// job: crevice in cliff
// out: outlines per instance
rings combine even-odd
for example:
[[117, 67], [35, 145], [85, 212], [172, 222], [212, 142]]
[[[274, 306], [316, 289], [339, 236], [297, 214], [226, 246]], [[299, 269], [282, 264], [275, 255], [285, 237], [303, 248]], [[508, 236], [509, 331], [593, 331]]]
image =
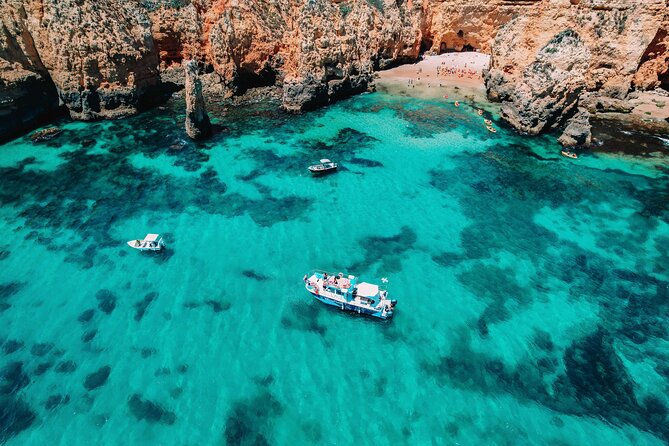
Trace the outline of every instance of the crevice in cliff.
[[242, 68], [237, 71], [237, 76], [235, 80], [236, 89], [235, 93], [240, 95], [253, 88], [274, 86], [276, 82], [276, 73], [272, 68], [265, 66], [264, 68], [257, 72]]
[[137, 106], [137, 111], [145, 111], [160, 105], [167, 101], [175, 92], [182, 90], [185, 86], [172, 82], [162, 82], [144, 89], [138, 99]]

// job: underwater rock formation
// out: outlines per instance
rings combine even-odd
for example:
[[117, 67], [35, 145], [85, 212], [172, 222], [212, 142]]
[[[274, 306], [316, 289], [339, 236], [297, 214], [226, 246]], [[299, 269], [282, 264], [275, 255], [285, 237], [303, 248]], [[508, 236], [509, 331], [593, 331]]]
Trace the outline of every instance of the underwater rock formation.
[[176, 417], [175, 413], [166, 409], [158, 403], [147, 399], [143, 399], [140, 394], [133, 394], [128, 401], [128, 406], [133, 416], [140, 421], [144, 420], [150, 423], [157, 423], [169, 425], [173, 425], [176, 421]]
[[186, 115], [185, 126], [187, 134], [194, 140], [205, 138], [211, 134], [211, 124], [207, 114], [204, 100], [202, 92], [202, 84], [198, 75], [198, 67], [196, 61], [184, 61], [185, 81]]
[[0, 137], [22, 128], [63, 104], [73, 118], [85, 120], [126, 116], [134, 113], [161, 94], [161, 79], [181, 84], [183, 60], [196, 60], [207, 74], [207, 85], [229, 97], [254, 87], [275, 85], [282, 88], [284, 108], [291, 111], [308, 110], [373, 87], [373, 71], [416, 60], [422, 52], [435, 53], [474, 50], [492, 53], [491, 66], [485, 79], [490, 98], [502, 101], [504, 118], [522, 132], [533, 134], [561, 125], [572, 115], [583, 95], [626, 101], [631, 90], [669, 87], [669, 12], [665, 0], [545, 0], [541, 1], [471, 0], [465, 4], [456, 0], [407, 1], [325, 0], [253, 0], [241, 3], [222, 0], [147, 0], [139, 2], [76, 0], [0, 0], [3, 12], [0, 27], [0, 116], [12, 118], [0, 121]]
[[84, 383], [84, 387], [89, 391], [100, 387], [104, 385], [107, 381], [111, 371], [111, 366], [104, 366], [96, 371], [87, 375]]

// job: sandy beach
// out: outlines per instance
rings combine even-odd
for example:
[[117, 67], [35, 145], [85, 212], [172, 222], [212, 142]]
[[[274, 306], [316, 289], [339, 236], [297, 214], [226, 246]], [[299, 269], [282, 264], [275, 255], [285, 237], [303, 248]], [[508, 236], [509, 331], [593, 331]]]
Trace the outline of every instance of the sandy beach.
[[485, 98], [485, 88], [482, 73], [483, 69], [488, 67], [490, 60], [490, 55], [473, 52], [465, 53], [450, 53], [432, 56], [426, 56], [420, 61], [414, 64], [403, 65], [387, 70], [379, 72], [377, 83], [378, 88], [400, 93], [423, 97], [446, 97], [455, 100], [472, 99], [481, 100]]
[[490, 60], [490, 55], [472, 52], [465, 53], [450, 53], [433, 56], [426, 56], [420, 61], [414, 64], [406, 64], [387, 70], [379, 72], [379, 79], [383, 81], [403, 81], [408, 85], [424, 86], [455, 85], [476, 88], [484, 88], [482, 70], [488, 67]]

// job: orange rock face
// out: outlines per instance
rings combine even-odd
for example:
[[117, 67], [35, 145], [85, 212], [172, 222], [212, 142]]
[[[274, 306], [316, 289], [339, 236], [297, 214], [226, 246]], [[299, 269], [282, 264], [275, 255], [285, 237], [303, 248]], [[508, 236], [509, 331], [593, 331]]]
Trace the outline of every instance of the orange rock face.
[[587, 108], [603, 97], [622, 102], [631, 90], [667, 87], [668, 0], [422, 0], [82, 0], [0, 0], [0, 23], [7, 32], [0, 36], [0, 77], [6, 90], [15, 92], [7, 101], [15, 110], [36, 87], [26, 81], [30, 78], [51, 87], [75, 119], [96, 119], [135, 114], [145, 97], [154, 95], [162, 80], [186, 59], [198, 60], [212, 75], [225, 95], [234, 95], [256, 86], [281, 85], [285, 109], [297, 111], [312, 108], [370, 88], [373, 71], [416, 59], [422, 51], [436, 52], [478, 50], [492, 54], [492, 64], [486, 78], [490, 98], [502, 101], [506, 119], [522, 131], [534, 134], [563, 122], [563, 116], [581, 105]]
[[629, 92], [635, 88], [653, 88], [661, 86], [666, 76], [666, 29], [669, 10], [666, 0], [543, 0], [528, 8], [525, 14], [516, 16], [499, 29], [491, 45], [492, 59], [486, 82], [490, 97], [501, 101], [503, 117], [521, 131], [533, 134], [562, 124], [565, 117], [582, 105], [589, 109], [596, 109], [604, 104], [623, 110]]

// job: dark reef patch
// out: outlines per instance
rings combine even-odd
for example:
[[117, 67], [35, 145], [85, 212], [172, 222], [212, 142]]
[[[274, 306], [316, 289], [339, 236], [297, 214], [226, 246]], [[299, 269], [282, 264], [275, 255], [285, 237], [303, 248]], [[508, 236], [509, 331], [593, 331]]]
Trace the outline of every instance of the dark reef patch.
[[6, 355], [11, 354], [23, 348], [25, 342], [12, 339], [9, 339], [2, 344], [2, 349], [3, 351]]
[[45, 363], [41, 363], [36, 366], [34, 374], [37, 376], [41, 376], [42, 375], [50, 369], [53, 365], [53, 363], [49, 362], [43, 362]]
[[145, 295], [143, 299], [139, 301], [134, 304], [135, 311], [135, 315], [134, 317], [135, 321], [141, 321], [145, 314], [148, 309], [149, 305], [158, 297], [158, 292], [150, 292]]
[[170, 396], [174, 399], [176, 399], [180, 397], [183, 393], [183, 388], [181, 387], [175, 387], [170, 390]]
[[25, 287], [26, 284], [23, 282], [16, 281], [13, 281], [0, 284], [0, 302], [18, 293], [21, 289]]
[[248, 399], [239, 400], [234, 403], [228, 414], [225, 425], [224, 438], [227, 445], [270, 445], [272, 436], [272, 427], [275, 423], [275, 421], [284, 411], [283, 406], [269, 391], [262, 389], [258, 394]]
[[95, 315], [95, 309], [91, 308], [84, 311], [79, 315], [77, 319], [80, 323], [85, 324], [91, 321]]
[[24, 371], [22, 362], [16, 361], [15, 362], [11, 362], [4, 366], [0, 371], [0, 395], [5, 395], [9, 396], [17, 392], [28, 385], [30, 383], [30, 379]]
[[17, 435], [31, 426], [36, 418], [35, 412], [31, 409], [29, 405], [22, 400], [4, 396], [0, 396], [0, 444], [3, 444], [13, 437]]
[[145, 347], [140, 350], [141, 357], [145, 359], [157, 353], [157, 349], [149, 347]]
[[265, 275], [261, 273], [259, 273], [254, 270], [243, 270], [242, 273], [243, 276], [254, 280], [261, 281], [266, 281], [271, 279], [270, 277]]
[[[3, 312], [11, 308], [11, 304], [8, 302], [9, 298], [13, 296], [23, 289], [27, 285], [23, 282], [16, 281], [13, 281], [0, 284], [0, 312]], [[0, 194], [2, 193], [0, 190]]]
[[349, 127], [342, 129], [331, 139], [326, 142], [319, 140], [307, 140], [302, 142], [303, 146], [307, 152], [315, 158], [323, 158], [327, 155], [333, 153], [337, 154], [338, 159], [345, 159], [349, 160], [359, 151], [369, 147], [379, 140], [365, 133]]
[[519, 285], [515, 279], [513, 269], [481, 264], [477, 264], [458, 274], [458, 280], [477, 297], [486, 301], [487, 305], [476, 324], [482, 337], [487, 335], [489, 325], [507, 320], [511, 317], [512, 311], [517, 311], [532, 302], [531, 294], [528, 289]]
[[568, 384], [563, 380], [558, 382], [556, 387], [564, 394], [572, 394], [584, 405], [587, 410], [595, 412], [620, 412], [618, 416], [637, 411], [638, 407], [631, 379], [613, 347], [613, 338], [604, 330], [600, 327], [595, 333], [575, 342], [565, 350], [564, 359]]
[[87, 375], [83, 384], [85, 388], [89, 391], [100, 387], [106, 384], [111, 371], [111, 367], [107, 365], [102, 367], [96, 371]]
[[[154, 212], [166, 214], [186, 212], [189, 208], [196, 207], [204, 213], [232, 216], [248, 213], [261, 227], [301, 217], [310, 205], [309, 200], [296, 196], [280, 197], [267, 193], [252, 199], [239, 194], [227, 194], [227, 188], [212, 167], [206, 167], [208, 144], [194, 144], [180, 137], [182, 125], [177, 125], [174, 132], [158, 130], [155, 121], [150, 123], [147, 116], [137, 116], [122, 122], [114, 122], [107, 131], [115, 135], [118, 141], [103, 143], [99, 150], [76, 149], [60, 152], [61, 163], [53, 170], [46, 171], [30, 169], [20, 163], [14, 166], [0, 168], [3, 186], [0, 190], [0, 205], [16, 207], [16, 215], [24, 219], [26, 228], [34, 229], [30, 239], [51, 249], [59, 249], [56, 240], [46, 236], [49, 229], [72, 230], [83, 240], [94, 240], [79, 253], [69, 255], [66, 261], [75, 263], [83, 268], [90, 268], [99, 263], [109, 261], [108, 254], [99, 248], [119, 246], [108, 230], [118, 222], [127, 220], [144, 211], [134, 203], [151, 201]], [[162, 155], [175, 157], [175, 164], [190, 172], [202, 169], [200, 175], [178, 176], [162, 174], [156, 169], [135, 167], [132, 161], [135, 154], [154, 159]], [[20, 283], [0, 285], [0, 297], [17, 292]], [[96, 138], [94, 126], [88, 126], [77, 133], [81, 139]], [[152, 258], [158, 262], [166, 262], [173, 253], [169, 249]], [[182, 119], [175, 115], [175, 123]], [[179, 150], [170, 148], [179, 144]]]
[[196, 302], [190, 301], [184, 303], [184, 307], [190, 310], [201, 307], [205, 305], [212, 309], [213, 313], [221, 313], [227, 311], [232, 308], [232, 304], [229, 302], [211, 299], [208, 299], [203, 302]]
[[[631, 424], [641, 430], [651, 432], [665, 440], [669, 439], [669, 425], [665, 424], [666, 408], [660, 397], [648, 396], [641, 404], [637, 401], [632, 380], [623, 363], [615, 350], [611, 334], [601, 327], [594, 332], [574, 341], [564, 352], [556, 351], [552, 343], [542, 335], [534, 336], [544, 353], [529, 355], [512, 366], [497, 358], [490, 357], [471, 350], [468, 333], [461, 335], [449, 355], [442, 357], [435, 362], [427, 361], [422, 364], [423, 371], [436, 378], [438, 383], [458, 386], [468, 390], [492, 394], [507, 393], [522, 401], [533, 401], [563, 414], [603, 419], [615, 425]], [[560, 357], [565, 366], [564, 372], [559, 370], [558, 364]]]
[[108, 315], [112, 313], [116, 306], [117, 298], [111, 291], [104, 289], [100, 289], [96, 294], [96, 298], [98, 302], [98, 309], [104, 313]]
[[156, 423], [172, 425], [176, 422], [176, 415], [172, 412], [166, 409], [161, 405], [153, 401], [147, 399], [143, 399], [141, 395], [136, 393], [132, 395], [128, 401], [128, 406], [131, 413], [138, 420], [144, 420], [150, 423]]
[[68, 361], [63, 361], [57, 364], [55, 368], [55, 372], [67, 374], [74, 372], [77, 368], [77, 364], [74, 361], [70, 360], [66, 360]]
[[0, 261], [4, 260], [4, 259], [8, 258], [11, 253], [11, 251], [7, 249], [0, 249]]
[[312, 302], [308, 303], [298, 302], [300, 303], [293, 303], [287, 311], [281, 318], [281, 324], [283, 328], [290, 329], [295, 329], [315, 333], [322, 336], [326, 335], [327, 327], [318, 322], [318, 317], [321, 311], [322, 311], [320, 307]]
[[38, 357], [42, 357], [46, 355], [51, 352], [54, 347], [54, 343], [34, 343], [30, 351], [33, 356]]
[[221, 301], [210, 299], [204, 301], [204, 304], [208, 306], [216, 313], [224, 312], [229, 310], [231, 308], [232, 304], [229, 302], [225, 301]]
[[161, 367], [154, 372], [154, 376], [158, 377], [162, 376], [166, 376], [171, 374], [171, 373], [170, 369], [165, 367]]
[[466, 260], [466, 256], [462, 254], [450, 252], [443, 252], [440, 254], [432, 256], [432, 260], [436, 263], [440, 265], [448, 268], [453, 267], [459, 264], [464, 260]]
[[257, 377], [253, 379], [256, 384], [263, 387], [267, 388], [275, 382], [275, 377], [271, 374], [266, 374], [268, 375]]
[[87, 343], [94, 339], [98, 332], [98, 330], [97, 329], [87, 330], [84, 334], [83, 333], [81, 338], [82, 342]]
[[384, 273], [397, 272], [401, 267], [400, 259], [402, 254], [413, 248], [417, 240], [417, 233], [407, 226], [403, 226], [397, 235], [385, 237], [383, 236], [371, 236], [365, 237], [358, 242], [363, 252], [363, 259], [349, 266], [347, 270], [354, 271], [368, 271], [371, 266], [380, 261]]
[[351, 158], [347, 160], [348, 163], [368, 168], [371, 168], [384, 167], [383, 163], [382, 163], [378, 161], [368, 159], [356, 157], [351, 157]]
[[53, 410], [57, 408], [62, 405], [68, 404], [70, 400], [70, 396], [68, 395], [55, 394], [48, 397], [44, 404], [45, 409], [49, 411]]

